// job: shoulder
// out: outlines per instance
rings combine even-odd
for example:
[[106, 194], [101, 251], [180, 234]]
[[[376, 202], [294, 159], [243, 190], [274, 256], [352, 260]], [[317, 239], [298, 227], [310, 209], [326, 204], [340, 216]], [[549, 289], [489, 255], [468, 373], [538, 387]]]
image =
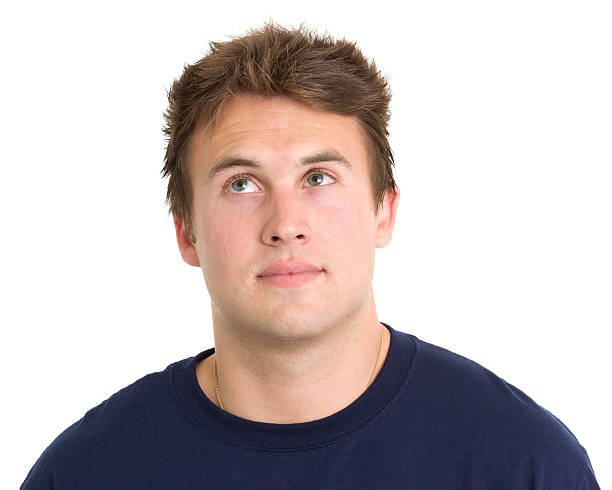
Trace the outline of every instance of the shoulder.
[[443, 412], [448, 411], [472, 421], [478, 420], [480, 425], [495, 428], [506, 435], [515, 434], [517, 438], [524, 436], [531, 445], [549, 449], [563, 442], [574, 450], [580, 450], [577, 440], [568, 428], [555, 416], [518, 388], [478, 363], [442, 347], [431, 344], [415, 338], [417, 346], [414, 365], [415, 375], [420, 375], [419, 385], [426, 385], [429, 393], [434, 396], [438, 409]]
[[416, 350], [411, 381], [442, 425], [446, 424], [453, 437], [460, 437], [465, 446], [482, 454], [483, 458], [528, 466], [532, 472], [545, 479], [565, 474], [567, 480], [579, 481], [592, 475], [592, 469], [586, 452], [574, 435], [564, 423], [522, 391], [476, 362], [442, 347], [431, 344], [414, 337]]
[[79, 481], [79, 472], [84, 476], [91, 471], [92, 461], [120, 456], [118, 449], [129, 446], [130, 440], [138, 436], [136, 434], [149, 432], [154, 433], [160, 422], [159, 414], [167, 408], [173, 406], [173, 399], [171, 379], [172, 368], [182, 360], [168, 366], [165, 370], [148, 374], [128, 385], [85, 413], [83, 417], [61, 432], [43, 452], [29, 472], [21, 488], [46, 488], [57, 487], [59, 483], [66, 485]]

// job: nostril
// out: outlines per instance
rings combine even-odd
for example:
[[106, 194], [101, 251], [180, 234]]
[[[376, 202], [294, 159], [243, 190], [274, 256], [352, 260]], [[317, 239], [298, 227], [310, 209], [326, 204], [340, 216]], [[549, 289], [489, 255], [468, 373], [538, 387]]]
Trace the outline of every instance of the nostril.
[[[280, 240], [280, 237], [276, 236], [272, 236], [272, 241], [276, 241]], [[300, 235], [296, 235], [296, 238], [301, 239], [305, 238], [303, 234], [298, 234]]]

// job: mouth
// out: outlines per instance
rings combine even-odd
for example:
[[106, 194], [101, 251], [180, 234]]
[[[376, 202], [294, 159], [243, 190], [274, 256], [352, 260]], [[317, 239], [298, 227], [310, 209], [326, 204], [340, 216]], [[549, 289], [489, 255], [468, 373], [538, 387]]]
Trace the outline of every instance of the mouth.
[[318, 270], [314, 271], [292, 272], [277, 274], [272, 274], [257, 276], [257, 280], [267, 285], [277, 287], [299, 287], [314, 282], [324, 271], [322, 270]]
[[321, 272], [322, 268], [307, 262], [298, 260], [293, 260], [289, 261], [279, 261], [271, 264], [264, 269], [257, 277], [266, 277], [276, 275], [298, 275], [303, 273], [316, 272]]
[[312, 283], [326, 271], [322, 268], [306, 261], [293, 258], [295, 259], [277, 261], [268, 265], [257, 277], [257, 281], [268, 286], [286, 288], [293, 288], [307, 285]]

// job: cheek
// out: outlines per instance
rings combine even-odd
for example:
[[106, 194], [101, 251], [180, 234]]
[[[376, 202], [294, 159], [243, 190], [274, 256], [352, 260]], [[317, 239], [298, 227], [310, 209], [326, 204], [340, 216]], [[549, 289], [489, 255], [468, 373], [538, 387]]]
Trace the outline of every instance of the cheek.
[[376, 234], [375, 233], [375, 220], [365, 207], [355, 202], [347, 202], [347, 204], [330, 209], [325, 214], [326, 230], [321, 230], [330, 253], [340, 261], [341, 265], [340, 270], [352, 275], [358, 275], [362, 272], [367, 272], [372, 264], [374, 256]]
[[225, 213], [212, 213], [208, 216], [204, 216], [201, 223], [202, 237], [202, 241], [201, 245], [206, 267], [211, 273], [224, 275], [230, 272], [224, 266], [231, 263], [241, 263], [239, 257], [246, 252], [246, 246], [249, 242], [249, 232], [246, 227], [244, 219], [238, 216]]

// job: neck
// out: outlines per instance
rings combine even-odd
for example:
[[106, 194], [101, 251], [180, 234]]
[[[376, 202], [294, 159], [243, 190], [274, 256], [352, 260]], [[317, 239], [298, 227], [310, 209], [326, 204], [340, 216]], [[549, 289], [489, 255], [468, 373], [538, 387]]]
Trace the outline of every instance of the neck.
[[258, 341], [243, 332], [239, 335], [227, 326], [214, 322], [215, 344], [215, 353], [199, 363], [195, 370], [200, 386], [211, 401], [218, 406], [214, 365], [216, 361], [219, 393], [224, 410], [242, 418], [255, 421], [280, 424], [307, 422], [329, 416], [348, 406], [362, 394], [377, 375], [385, 361], [390, 341], [389, 331], [377, 321], [375, 307], [365, 317], [330, 326], [318, 335], [298, 342], [292, 342], [285, 337], [277, 342]]

